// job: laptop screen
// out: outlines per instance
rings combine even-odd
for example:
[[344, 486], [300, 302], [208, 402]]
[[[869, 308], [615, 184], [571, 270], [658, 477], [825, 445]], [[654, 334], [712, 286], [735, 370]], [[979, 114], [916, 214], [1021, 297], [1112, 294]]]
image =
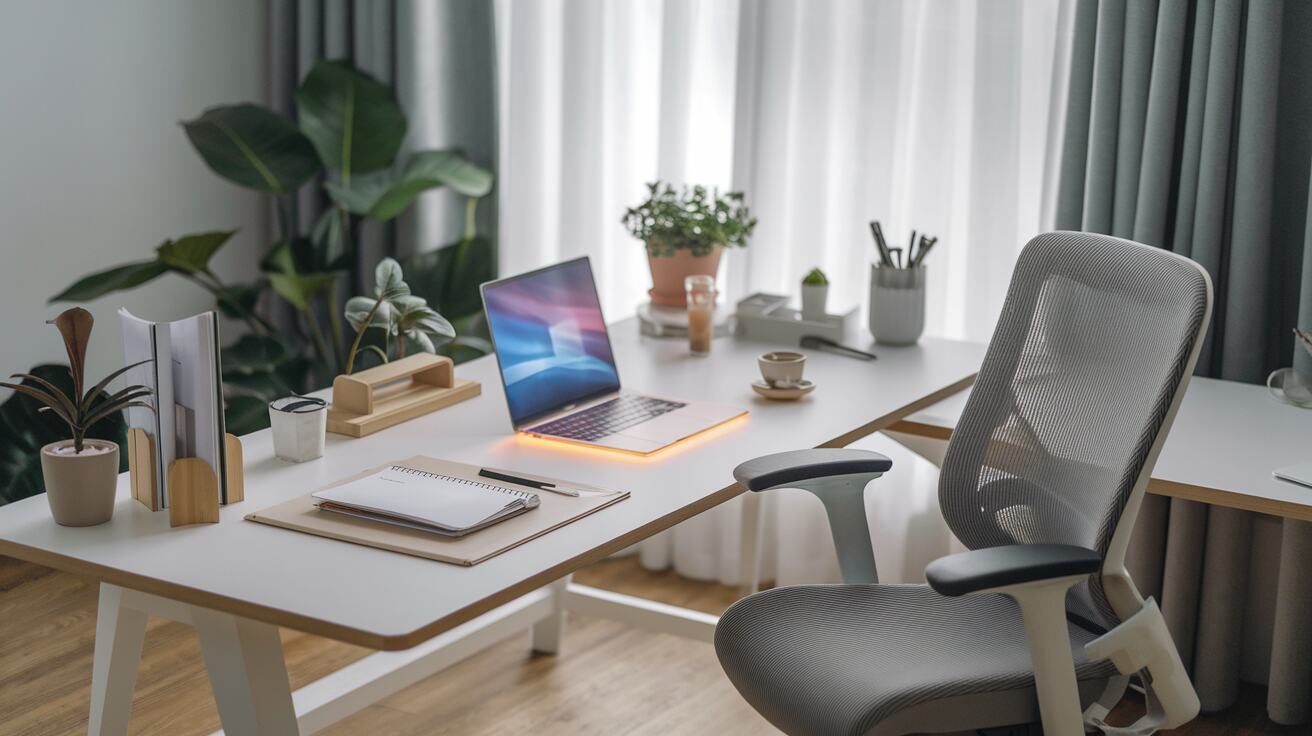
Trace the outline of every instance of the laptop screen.
[[587, 398], [619, 389], [620, 383], [588, 258], [584, 257], [483, 286], [483, 300], [512, 419], [516, 427], [535, 418]]

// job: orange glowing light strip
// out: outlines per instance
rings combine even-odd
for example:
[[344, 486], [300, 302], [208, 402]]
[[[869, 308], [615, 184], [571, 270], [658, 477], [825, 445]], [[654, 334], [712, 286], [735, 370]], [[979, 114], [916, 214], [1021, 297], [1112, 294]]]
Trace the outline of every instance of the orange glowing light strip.
[[669, 452], [687, 447], [694, 441], [703, 442], [727, 433], [748, 419], [750, 413], [745, 412], [725, 421], [702, 430], [648, 453], [644, 453], [618, 448], [606, 447], [564, 438], [539, 436], [518, 431], [515, 435], [517, 441], [556, 448], [577, 448], [587, 452], [602, 452], [614, 457], [621, 457], [640, 462], [652, 459], [665, 459]]

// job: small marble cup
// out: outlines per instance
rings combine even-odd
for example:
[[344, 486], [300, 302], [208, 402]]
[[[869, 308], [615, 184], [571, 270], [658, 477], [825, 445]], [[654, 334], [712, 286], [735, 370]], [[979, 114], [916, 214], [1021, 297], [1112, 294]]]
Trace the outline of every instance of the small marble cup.
[[761, 355], [758, 359], [758, 365], [764, 381], [773, 388], [791, 388], [801, 383], [805, 366], [806, 356], [802, 353], [787, 351], [774, 351]]

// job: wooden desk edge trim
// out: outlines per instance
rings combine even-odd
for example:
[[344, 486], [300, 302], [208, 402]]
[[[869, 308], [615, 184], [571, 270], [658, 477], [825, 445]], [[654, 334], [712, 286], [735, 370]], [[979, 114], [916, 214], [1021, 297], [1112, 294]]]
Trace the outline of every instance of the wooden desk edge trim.
[[[1234, 492], [1155, 478], [1151, 478], [1146, 490], [1151, 494], [1274, 516], [1312, 522], [1312, 507], [1294, 502], [1263, 498]], [[903, 419], [892, 424], [886, 431], [947, 441], [951, 437], [952, 428]]]
[[[6, 540], [0, 540], [1, 554], [143, 592], [373, 649], [391, 651], [409, 649], [562, 577], [727, 501], [746, 491], [739, 483], [733, 483], [716, 492], [650, 522], [615, 539], [586, 551], [483, 599], [408, 633], [389, 635], [345, 626], [328, 621], [119, 570]], [[976, 378], [973, 374], [923, 398], [824, 443], [817, 447], [842, 447], [869, 435], [895, 426], [906, 417], [970, 386]]]

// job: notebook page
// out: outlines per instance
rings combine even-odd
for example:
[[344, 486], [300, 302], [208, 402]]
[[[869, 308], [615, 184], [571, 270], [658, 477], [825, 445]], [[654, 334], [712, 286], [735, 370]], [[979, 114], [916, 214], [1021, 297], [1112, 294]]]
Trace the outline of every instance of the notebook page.
[[427, 473], [397, 466], [393, 466], [373, 475], [343, 485], [312, 493], [315, 499], [372, 512], [397, 516], [448, 529], [461, 530], [478, 525], [511, 507], [524, 505], [535, 506], [538, 499], [534, 494], [516, 491], [473, 481]]

